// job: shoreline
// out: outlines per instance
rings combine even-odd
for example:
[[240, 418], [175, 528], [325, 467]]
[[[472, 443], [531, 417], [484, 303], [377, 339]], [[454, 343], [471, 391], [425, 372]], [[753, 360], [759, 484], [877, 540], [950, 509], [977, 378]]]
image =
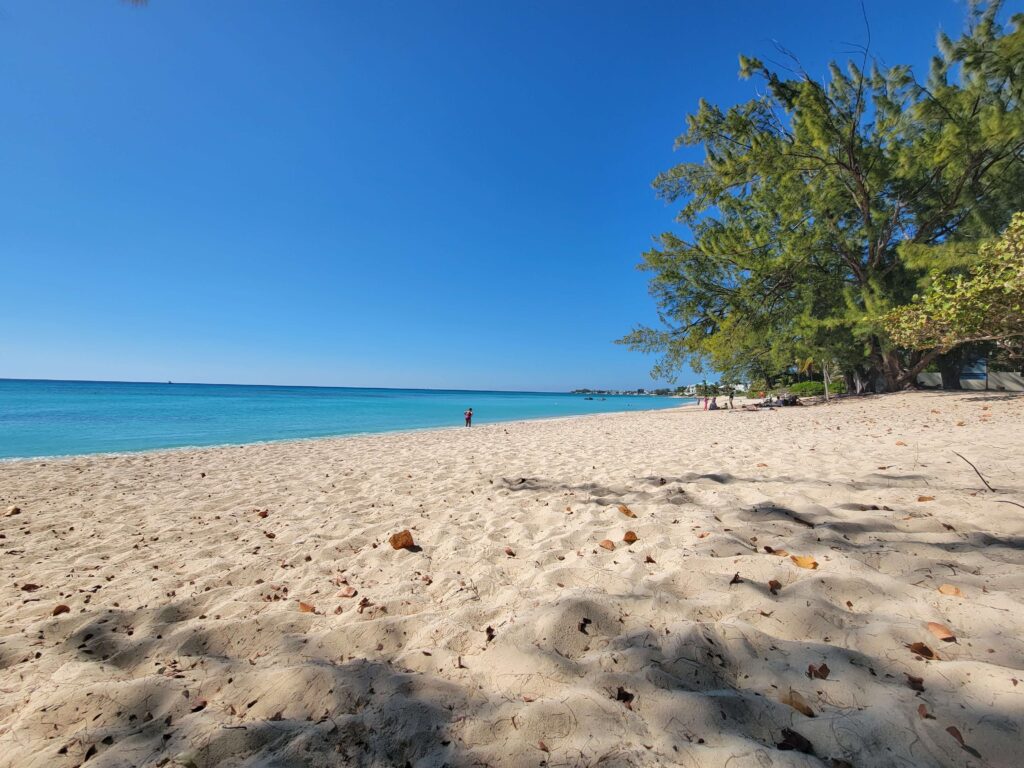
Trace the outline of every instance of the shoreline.
[[[190, 445], [122, 451], [115, 451], [0, 458], [0, 465], [38, 461], [53, 462], [86, 458], [108, 458], [179, 452], [212, 450], [255, 446], [340, 440], [388, 435], [403, 435], [434, 431], [465, 430], [465, 426], [449, 425], [387, 430], [372, 432], [362, 432], [302, 437], [290, 437], [238, 443], [220, 443], [205, 445]], [[633, 410], [613, 411], [585, 414], [572, 414], [561, 416], [548, 416], [479, 423], [470, 429], [479, 429], [491, 426], [585, 418], [633, 413], [643, 413], [661, 411], [673, 411], [694, 407], [698, 403], [689, 403], [660, 408], [640, 408]]]
[[[107, 765], [453, 765], [608, 764], [718, 768], [774, 762], [806, 768], [836, 760], [855, 765], [910, 764], [931, 768], [963, 765], [965, 752], [946, 729], [954, 727], [989, 766], [1011, 768], [1024, 694], [1024, 542], [1019, 436], [1024, 429], [1024, 398], [960, 393], [909, 393], [838, 401], [830, 407], [706, 413], [686, 406], [366, 435], [0, 463], [0, 756], [0, 763], [35, 768]], [[806, 740], [815, 755], [776, 751], [788, 730]], [[389, 539], [405, 529], [416, 546], [395, 550]], [[954, 450], [971, 460], [996, 491], [992, 493]]]

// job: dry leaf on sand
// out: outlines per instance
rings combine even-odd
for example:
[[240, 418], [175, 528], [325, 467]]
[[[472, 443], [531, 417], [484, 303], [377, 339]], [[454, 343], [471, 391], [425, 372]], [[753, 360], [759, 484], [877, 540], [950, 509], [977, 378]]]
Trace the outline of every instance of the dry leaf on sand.
[[956, 586], [948, 584], [942, 584], [938, 589], [939, 592], [948, 596], [963, 597], [962, 591]]
[[782, 588], [782, 584], [778, 581], [773, 579], [768, 582], [768, 586], [770, 591], [772, 595], [778, 595], [778, 591]]
[[55, 616], [70, 612], [70, 606], [63, 604], [58, 604], [53, 610], [51, 615]]
[[947, 627], [941, 623], [933, 622], [928, 622], [926, 626], [928, 630], [940, 640], [944, 642], [954, 642], [956, 638], [955, 634]]
[[809, 678], [815, 679], [814, 678], [823, 680], [827, 679], [831, 670], [829, 668], [825, 662], [816, 667], [812, 664], [809, 665], [807, 673]]
[[621, 513], [627, 517], [634, 518], [637, 516], [627, 505], [623, 504], [619, 504], [618, 509]]
[[638, 540], [637, 534], [633, 531], [628, 531], [624, 534], [623, 541], [628, 544], [632, 544]]
[[813, 557], [804, 555], [793, 555], [789, 558], [798, 566], [807, 569], [818, 569], [818, 563]]
[[611, 540], [605, 539], [600, 542], [599, 546], [607, 550], [611, 551], [615, 549], [615, 545]]
[[766, 553], [780, 557], [785, 557], [789, 555], [788, 551], [784, 549], [776, 549], [766, 545], [764, 549]]
[[311, 604], [299, 601], [299, 611], [305, 613], [315, 613], [316, 611], [315, 607]]
[[925, 659], [932, 660], [936, 660], [940, 659], [937, 653], [924, 643], [920, 642], [914, 642], [906, 646], [911, 652]]
[[787, 692], [781, 694], [779, 700], [783, 703], [788, 705], [805, 716], [813, 718], [815, 714], [813, 710], [799, 693], [791, 689]]
[[924, 692], [925, 689], [923, 685], [923, 678], [910, 675], [910, 674], [905, 673], [907, 680], [907, 685], [913, 690], [919, 692]]
[[934, 496], [930, 496], [920, 495], [917, 499], [918, 502], [927, 502], [932, 501], [936, 498]]

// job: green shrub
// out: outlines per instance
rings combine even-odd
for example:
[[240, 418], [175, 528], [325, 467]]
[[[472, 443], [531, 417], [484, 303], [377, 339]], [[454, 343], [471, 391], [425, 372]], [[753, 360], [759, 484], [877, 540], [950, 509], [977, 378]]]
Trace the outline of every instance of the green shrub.
[[[807, 381], [795, 383], [787, 387], [789, 392], [795, 395], [804, 397], [819, 396], [824, 395], [824, 384], [820, 381]], [[830, 395], [843, 393], [846, 391], [845, 382], [841, 380], [831, 382], [829, 390]]]

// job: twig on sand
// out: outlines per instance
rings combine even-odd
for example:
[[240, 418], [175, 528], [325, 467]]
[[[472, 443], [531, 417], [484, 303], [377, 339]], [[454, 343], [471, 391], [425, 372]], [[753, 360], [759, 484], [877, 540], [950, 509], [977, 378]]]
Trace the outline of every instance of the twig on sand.
[[988, 482], [973, 463], [957, 452], [953, 450], [953, 453], [969, 464], [988, 489], [988, 490], [992, 492], [997, 492]]
[[1024, 509], [1024, 505], [1014, 501], [1006, 500], [993, 500], [997, 503], [1006, 503], [1014, 505]]

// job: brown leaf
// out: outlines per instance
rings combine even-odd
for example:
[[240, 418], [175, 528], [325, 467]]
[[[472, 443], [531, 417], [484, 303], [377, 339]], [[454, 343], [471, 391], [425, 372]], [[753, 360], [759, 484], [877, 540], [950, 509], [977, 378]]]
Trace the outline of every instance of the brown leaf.
[[829, 667], [824, 662], [817, 667], [811, 664], [808, 667], [807, 673], [810, 678], [823, 680], [827, 679], [830, 673]]
[[766, 553], [780, 557], [785, 557], [789, 555], [788, 551], [784, 549], [776, 549], [766, 545], [764, 549]]
[[961, 746], [965, 746], [965, 742], [959, 730], [956, 726], [950, 726], [945, 729]]
[[929, 713], [925, 704], [921, 703], [918, 708], [918, 712], [919, 716], [923, 719], [935, 719], [934, 716]]
[[410, 548], [415, 546], [413, 537], [408, 528], [390, 536], [389, 541], [393, 549], [397, 550]]
[[632, 544], [638, 540], [638, 536], [634, 531], [630, 530], [624, 534], [623, 541], [628, 544]]
[[357, 590], [351, 586], [346, 586], [337, 593], [337, 597], [348, 598], [352, 598], [358, 594]]
[[807, 754], [813, 754], [813, 746], [807, 738], [796, 732], [787, 728], [783, 728], [782, 732], [783, 740], [776, 745], [779, 750], [792, 750], [801, 752]]
[[618, 509], [621, 513], [627, 517], [634, 518], [637, 516], [627, 505], [623, 504], [619, 504]]
[[743, 581], [738, 572], [734, 574], [734, 575], [729, 583], [731, 585], [739, 583]]
[[273, 532], [264, 531], [264, 534], [267, 538], [272, 539], [276, 538], [276, 534]]
[[510, 557], [514, 558], [516, 555], [515, 551], [510, 547], [506, 546], [504, 549], [505, 554], [509, 557]]
[[57, 616], [66, 613], [70, 613], [70, 606], [63, 604], [58, 604], [53, 610], [51, 616]]
[[538, 748], [542, 751], [546, 753], [550, 753], [550, 749], [547, 746], [544, 741], [543, 742], [542, 740], [538, 742]]
[[778, 591], [783, 587], [779, 581], [773, 579], [768, 582], [768, 586], [770, 591], [772, 595], [778, 595]]
[[755, 466], [760, 467], [766, 467], [769, 465], [766, 463], [759, 463]]
[[20, 590], [27, 592], [33, 592], [39, 589], [41, 586], [33, 583], [27, 583], [22, 586]]
[[936, 498], [933, 496], [926, 496], [922, 495], [917, 498], [918, 503], [919, 502], [927, 502], [932, 501]]
[[905, 673], [907, 680], [907, 685], [913, 690], [920, 692], [924, 692], [923, 679], [922, 677], [918, 677]]
[[963, 593], [958, 587], [948, 584], [943, 584], [938, 589], [939, 592], [948, 596], [963, 597]]
[[965, 426], [966, 422], [962, 421], [958, 421], [956, 424], [956, 426], [960, 427]]
[[807, 569], [817, 569], [818, 565], [817, 561], [811, 556], [793, 555], [789, 558], [798, 566]]
[[913, 653], [929, 660], [937, 660], [940, 658], [937, 653], [924, 643], [920, 642], [916, 642], [907, 645], [906, 647]]
[[710, 531], [704, 531], [699, 534], [698, 533], [698, 538], [701, 539], [705, 538], [710, 535]]
[[652, 556], [648, 555], [645, 558], [645, 563], [652, 564], [656, 564], [656, 562]]
[[941, 623], [933, 622], [928, 622], [926, 626], [928, 630], [940, 640], [944, 642], [954, 642], [956, 639], [955, 634], [947, 627]]
[[258, 511], [258, 517], [263, 518], [264, 518], [268, 517], [269, 513], [269, 509], [265, 509]]
[[317, 611], [313, 605], [300, 601], [299, 604], [299, 611], [305, 613], [314, 613]]
[[608, 539], [600, 541], [599, 546], [607, 550], [612, 551], [615, 549], [614, 543]]
[[799, 693], [790, 689], [788, 692], [781, 694], [779, 698], [780, 702], [788, 705], [805, 716], [812, 718], [816, 716], [813, 710]]
[[897, 440], [895, 444], [898, 446], [905, 446], [908, 444], [903, 441], [899, 440]]

